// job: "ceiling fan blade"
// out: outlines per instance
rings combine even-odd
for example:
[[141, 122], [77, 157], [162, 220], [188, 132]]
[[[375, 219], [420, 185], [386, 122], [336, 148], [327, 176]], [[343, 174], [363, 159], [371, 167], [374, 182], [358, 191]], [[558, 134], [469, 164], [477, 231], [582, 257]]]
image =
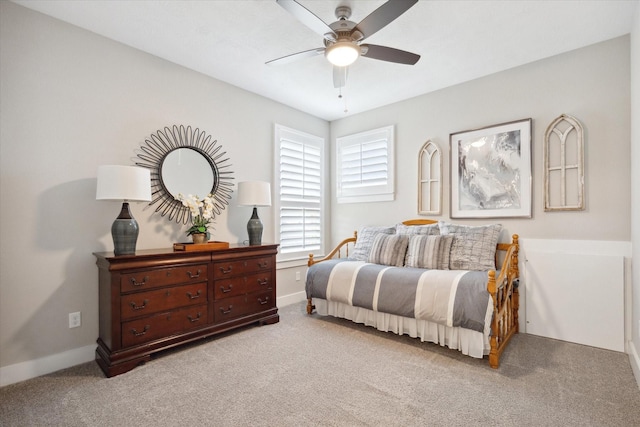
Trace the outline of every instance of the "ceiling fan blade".
[[334, 66], [333, 69], [333, 80], [334, 88], [340, 88], [345, 86], [346, 84], [347, 77], [348, 71], [348, 67], [342, 67]]
[[376, 45], [367, 44], [365, 45], [361, 45], [362, 51], [361, 55], [370, 58], [390, 62], [413, 65], [420, 59], [420, 55], [398, 49]]
[[389, 0], [358, 23], [352, 32], [357, 30], [364, 35], [363, 39], [369, 37], [393, 21], [418, 2], [418, 0]]
[[292, 54], [272, 60], [266, 62], [266, 64], [273, 65], [281, 65], [290, 63], [304, 58], [316, 56], [324, 54], [325, 48], [316, 48], [309, 50], [300, 52]]
[[323, 21], [312, 12], [307, 9], [295, 0], [277, 0], [278, 4], [287, 11], [296, 17], [299, 21], [312, 30], [329, 40], [335, 41], [337, 38], [337, 34]]

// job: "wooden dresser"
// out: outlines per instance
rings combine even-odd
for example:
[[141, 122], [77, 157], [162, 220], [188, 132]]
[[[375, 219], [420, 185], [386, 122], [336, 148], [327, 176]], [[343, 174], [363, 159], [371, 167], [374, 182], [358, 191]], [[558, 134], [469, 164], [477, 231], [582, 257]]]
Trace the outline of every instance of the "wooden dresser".
[[254, 323], [269, 324], [279, 322], [279, 317], [276, 302], [276, 273], [275, 268], [277, 245], [264, 245], [258, 246], [237, 246], [209, 252], [178, 252], [168, 249], [139, 251], [134, 255], [115, 256], [111, 253], [95, 253], [99, 270], [99, 337], [97, 341], [96, 361], [108, 377], [124, 373], [149, 360], [155, 352]]

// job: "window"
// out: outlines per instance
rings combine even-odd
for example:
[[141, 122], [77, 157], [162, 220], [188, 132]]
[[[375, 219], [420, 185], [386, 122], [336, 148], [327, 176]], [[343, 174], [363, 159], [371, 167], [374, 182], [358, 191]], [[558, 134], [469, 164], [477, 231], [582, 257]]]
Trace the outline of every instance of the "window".
[[337, 153], [336, 157], [337, 181], [337, 197], [339, 203], [386, 201], [394, 200], [394, 126], [388, 126], [382, 128], [348, 136], [337, 138]]
[[275, 129], [276, 164], [277, 208], [279, 212], [276, 228], [280, 243], [278, 260], [306, 259], [310, 253], [321, 254], [324, 248], [323, 229], [324, 220], [323, 203], [324, 139], [276, 124]]

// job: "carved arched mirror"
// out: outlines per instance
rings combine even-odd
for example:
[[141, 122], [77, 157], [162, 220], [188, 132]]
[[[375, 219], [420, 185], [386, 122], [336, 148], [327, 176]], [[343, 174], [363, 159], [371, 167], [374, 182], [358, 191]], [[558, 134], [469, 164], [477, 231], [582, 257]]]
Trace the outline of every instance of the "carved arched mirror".
[[140, 148], [136, 165], [151, 169], [152, 204], [159, 203], [155, 211], [177, 222], [186, 224], [189, 220], [189, 211], [176, 197], [180, 194], [186, 195], [192, 194], [204, 199], [209, 193], [213, 195], [215, 215], [219, 215], [226, 207], [233, 191], [232, 172], [226, 169], [232, 166], [227, 163], [230, 158], [223, 158], [226, 153], [221, 151], [221, 146], [208, 135], [198, 129], [174, 125], [173, 128], [166, 127], [151, 135]]

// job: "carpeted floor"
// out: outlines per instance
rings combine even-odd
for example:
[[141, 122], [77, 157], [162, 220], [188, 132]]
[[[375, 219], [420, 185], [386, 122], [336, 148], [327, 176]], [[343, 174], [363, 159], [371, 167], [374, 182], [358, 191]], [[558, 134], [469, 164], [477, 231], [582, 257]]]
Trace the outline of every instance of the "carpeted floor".
[[106, 379], [96, 364], [92, 362], [0, 389], [0, 426], [176, 426], [180, 425], [233, 426], [562, 426], [640, 426], [640, 390], [633, 376], [627, 355], [523, 334], [517, 335], [504, 354], [500, 370], [490, 369], [487, 360], [472, 359], [454, 351], [407, 337], [384, 333], [344, 320], [304, 315], [304, 303], [281, 308], [281, 323], [260, 327], [253, 327], [164, 353], [147, 364], [122, 375]]

